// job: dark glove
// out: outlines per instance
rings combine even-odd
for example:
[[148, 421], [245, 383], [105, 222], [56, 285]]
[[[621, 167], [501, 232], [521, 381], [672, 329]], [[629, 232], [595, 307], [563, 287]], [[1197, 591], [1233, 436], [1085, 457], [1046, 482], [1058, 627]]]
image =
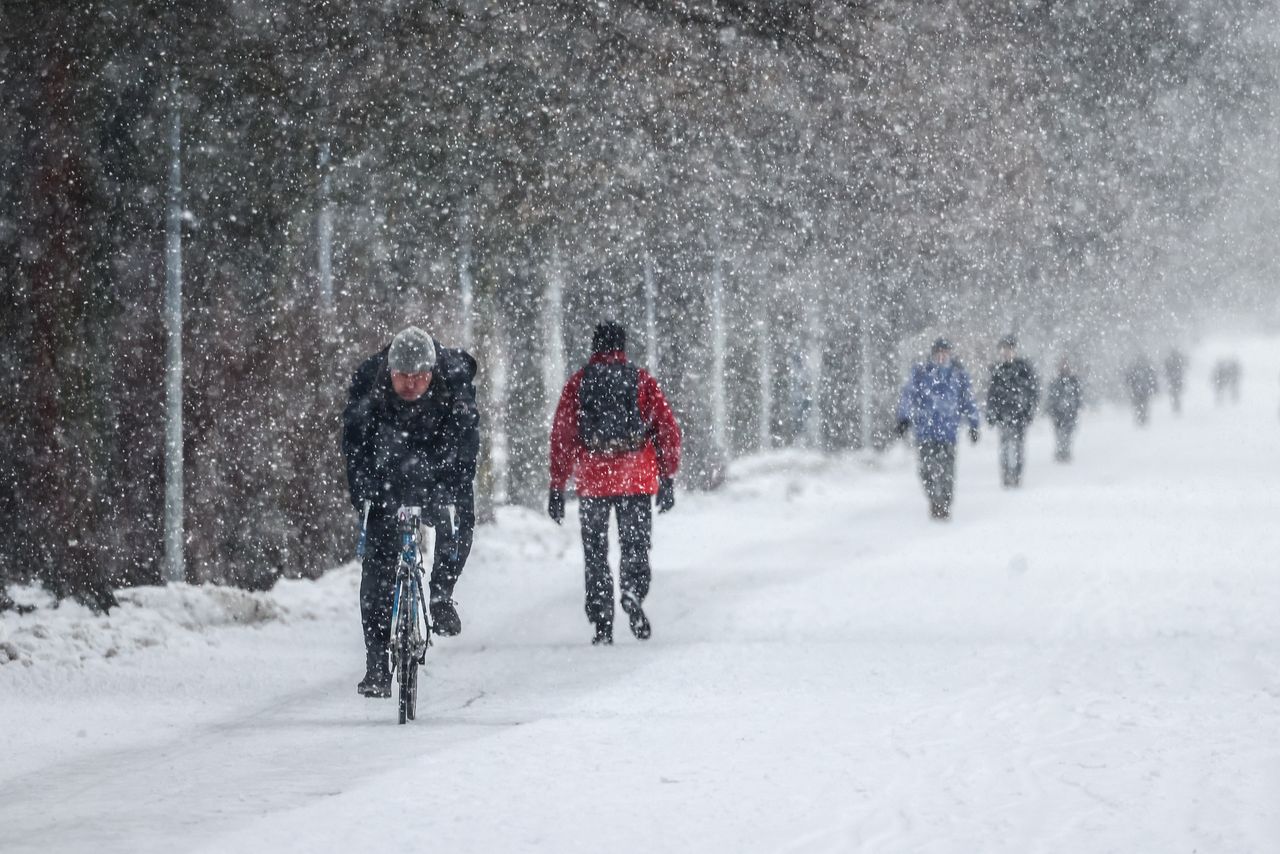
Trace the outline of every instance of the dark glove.
[[557, 490], [553, 488], [549, 491], [548, 510], [548, 514], [552, 520], [558, 524], [563, 522], [565, 515], [565, 498], [563, 490]]
[[979, 431], [977, 427], [971, 427], [969, 430], [969, 437], [972, 443], [976, 444], [979, 440]]
[[390, 503], [393, 510], [403, 506], [415, 506], [423, 508], [425, 517], [431, 518], [435, 510], [442, 506], [441, 499], [443, 494], [439, 487], [433, 483], [417, 484], [411, 488], [402, 489], [399, 493], [398, 500]]
[[675, 503], [674, 480], [668, 477], [660, 479], [659, 488], [656, 498], [657, 507], [659, 513], [664, 513], [673, 509]]
[[906, 419], [900, 419], [897, 423], [895, 430], [896, 434], [900, 437], [905, 436], [909, 430], [911, 425], [910, 421]]

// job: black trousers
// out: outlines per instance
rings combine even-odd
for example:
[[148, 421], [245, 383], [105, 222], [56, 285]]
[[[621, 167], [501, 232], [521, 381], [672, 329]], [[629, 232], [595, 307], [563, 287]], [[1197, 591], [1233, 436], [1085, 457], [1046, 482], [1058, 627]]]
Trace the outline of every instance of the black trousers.
[[1059, 461], [1065, 462], [1070, 460], [1075, 423], [1074, 421], [1055, 422], [1055, 429], [1056, 447], [1055, 458]]
[[1135, 412], [1136, 423], [1141, 426], [1146, 426], [1149, 415], [1149, 397], [1135, 396], [1132, 400]]
[[622, 593], [642, 603], [649, 591], [651, 575], [649, 559], [652, 527], [652, 497], [648, 495], [628, 495], [580, 499], [580, 519], [585, 561], [585, 608], [588, 619], [595, 624], [612, 624], [614, 615], [614, 589], [612, 573], [608, 563], [608, 533], [610, 512], [616, 512], [621, 554], [619, 581]]
[[955, 476], [956, 448], [953, 443], [926, 441], [919, 444], [919, 473], [924, 490], [931, 504], [945, 509], [949, 509], [953, 499]]
[[1002, 482], [1006, 486], [1019, 486], [1023, 470], [1025, 455], [1025, 426], [1021, 424], [1014, 425], [999, 425], [999, 452]]
[[[401, 539], [395, 512], [374, 510], [369, 516], [360, 590], [360, 604], [366, 652], [370, 658], [386, 655], [390, 637], [390, 621], [396, 572], [401, 550]], [[455, 496], [454, 524], [450, 525], [447, 508], [442, 509], [435, 519], [430, 520], [435, 531], [435, 548], [429, 585], [431, 599], [449, 599], [471, 550], [475, 523], [474, 494], [473, 487], [469, 484]]]

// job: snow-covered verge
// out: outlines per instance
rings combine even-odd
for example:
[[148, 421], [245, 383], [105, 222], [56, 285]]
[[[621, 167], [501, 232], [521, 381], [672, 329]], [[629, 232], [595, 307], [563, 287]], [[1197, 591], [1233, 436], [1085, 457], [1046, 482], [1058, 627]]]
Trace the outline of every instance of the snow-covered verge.
[[[120, 606], [104, 617], [71, 600], [58, 604], [43, 590], [34, 586], [10, 588], [15, 602], [36, 608], [29, 613], [0, 612], [0, 665], [57, 667], [78, 666], [91, 659], [110, 658], [147, 648], [215, 642], [207, 634], [217, 628], [317, 620], [337, 620], [348, 616], [359, 586], [359, 566], [354, 562], [328, 572], [318, 580], [282, 580], [271, 591], [255, 592], [213, 585], [144, 586], [117, 591]], [[530, 558], [545, 559], [552, 548], [560, 555], [568, 548], [562, 537], [548, 536], [538, 516], [520, 508], [499, 507], [501, 537], [498, 553], [489, 556], [509, 563]]]
[[36, 611], [23, 615], [12, 612], [0, 616], [0, 664], [53, 666], [78, 664], [93, 658], [110, 658], [139, 649], [180, 644], [186, 636], [222, 626], [253, 625], [279, 620], [319, 618], [321, 609], [335, 609], [338, 600], [331, 589], [339, 585], [348, 587], [356, 569], [349, 567], [328, 574], [318, 582], [285, 581], [270, 593], [255, 593], [226, 587], [181, 585], [127, 589], [119, 592], [120, 607], [105, 617], [71, 601], [56, 605], [38, 588], [17, 588], [12, 592], [17, 602], [36, 606]]
[[[1174, 419], [1162, 399], [1146, 431], [1118, 409], [1086, 412], [1073, 466], [1055, 466], [1045, 424], [1032, 431], [1026, 488], [999, 489], [993, 436], [961, 450], [955, 521], [931, 523], [904, 447], [874, 461], [785, 452], [740, 461], [721, 493], [680, 496], [676, 512], [656, 519], [651, 642], [592, 649], [581, 605], [581, 556], [573, 523], [559, 529], [536, 514], [509, 512], [482, 533], [458, 591], [465, 631], [431, 651], [420, 720], [396, 728], [391, 705], [354, 696], [362, 662], [353, 566], [239, 601], [215, 590], [144, 590], [106, 621], [72, 611], [3, 618], [9, 642], [39, 620], [57, 637], [84, 632], [91, 640], [25, 645], [22, 662], [0, 667], [0, 851], [341, 851], [385, 846], [456, 851], [571, 851], [1272, 852], [1280, 849], [1280, 561], [1280, 341], [1211, 342], [1196, 352], [1184, 416]], [[1214, 356], [1232, 351], [1245, 363], [1242, 404], [1215, 408], [1207, 381]], [[113, 658], [98, 631], [160, 642], [117, 641]], [[239, 626], [235, 614], [265, 617]]]

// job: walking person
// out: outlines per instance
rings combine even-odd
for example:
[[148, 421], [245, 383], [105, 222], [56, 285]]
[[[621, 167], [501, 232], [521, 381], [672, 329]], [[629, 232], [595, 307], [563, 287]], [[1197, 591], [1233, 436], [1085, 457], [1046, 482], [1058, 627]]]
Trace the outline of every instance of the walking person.
[[1145, 355], [1138, 355], [1131, 363], [1126, 373], [1126, 380], [1134, 410], [1136, 423], [1141, 426], [1148, 424], [1150, 399], [1158, 392], [1158, 375], [1150, 360]]
[[613, 643], [614, 583], [608, 560], [608, 532], [610, 515], [615, 513], [621, 550], [620, 601], [634, 636], [641, 641], [651, 636], [651, 625], [642, 607], [651, 585], [650, 552], [654, 495], [660, 514], [674, 508], [674, 479], [680, 463], [681, 433], [674, 415], [654, 377], [627, 359], [624, 327], [610, 321], [595, 327], [589, 363], [571, 377], [563, 389], [555, 414], [550, 441], [550, 487], [548, 514], [559, 525], [565, 517], [565, 490], [570, 477], [575, 481], [585, 562], [585, 612], [594, 627], [593, 645]]
[[1078, 417], [1083, 401], [1081, 381], [1072, 369], [1068, 360], [1064, 358], [1060, 361], [1058, 373], [1048, 388], [1047, 397], [1047, 408], [1054, 426], [1056, 443], [1055, 460], [1062, 463], [1070, 462], [1072, 453], [1072, 441]]
[[419, 506], [436, 533], [428, 608], [434, 634], [445, 636], [458, 635], [462, 624], [451, 595], [471, 549], [475, 521], [474, 482], [479, 445], [479, 417], [473, 385], [477, 362], [466, 352], [441, 346], [425, 331], [412, 325], [397, 334], [389, 345], [363, 362], [354, 373], [343, 418], [343, 444], [351, 501], [363, 513], [368, 506], [360, 599], [366, 655], [366, 673], [357, 690], [367, 697], [390, 697], [391, 681], [388, 658], [393, 587], [401, 548], [396, 514], [400, 506]]
[[919, 476], [929, 501], [931, 518], [941, 521], [949, 520], [954, 495], [956, 448], [959, 426], [962, 419], [968, 422], [971, 442], [978, 442], [980, 420], [968, 373], [952, 356], [952, 346], [940, 337], [933, 343], [928, 362], [914, 365], [910, 377], [901, 392], [897, 413], [897, 433], [903, 437], [913, 427], [919, 460]]
[[1239, 403], [1241, 368], [1238, 359], [1232, 357], [1220, 359], [1215, 365], [1212, 379], [1215, 391], [1215, 401], [1220, 406], [1228, 395], [1231, 403]]
[[1169, 388], [1173, 412], [1178, 415], [1181, 410], [1181, 398], [1184, 385], [1185, 372], [1187, 364], [1187, 357], [1182, 351], [1175, 347], [1168, 354], [1164, 363], [1165, 373]]
[[992, 366], [987, 399], [987, 420], [999, 429], [999, 453], [1002, 481], [1005, 487], [1020, 487], [1025, 459], [1025, 433], [1034, 417], [1040, 396], [1039, 380], [1030, 362], [1017, 354], [1017, 340], [1010, 334], [1001, 339], [999, 346], [1000, 361]]

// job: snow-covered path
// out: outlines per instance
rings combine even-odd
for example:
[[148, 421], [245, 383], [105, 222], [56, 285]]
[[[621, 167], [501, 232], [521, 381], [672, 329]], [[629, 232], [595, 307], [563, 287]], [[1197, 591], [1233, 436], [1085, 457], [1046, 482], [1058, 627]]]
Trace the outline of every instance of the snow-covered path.
[[[515, 512], [481, 535], [459, 591], [466, 631], [432, 651], [419, 721], [398, 728], [391, 703], [362, 700], [353, 691], [362, 664], [353, 567], [314, 583], [284, 584], [267, 599], [278, 617], [257, 625], [186, 629], [155, 616], [176, 607], [171, 590], [138, 594], [164, 608], [123, 608], [103, 627], [64, 612], [0, 619], [0, 643], [34, 658], [0, 667], [0, 851], [342, 851], [384, 846], [445, 851], [1139, 852], [1275, 852], [1280, 844], [1280, 342], [1255, 339], [1233, 346], [1245, 362], [1243, 403], [1219, 410], [1207, 390], [1213, 344], [1196, 352], [1184, 416], [1175, 420], [1161, 398], [1151, 427], [1140, 432], [1120, 410], [1086, 412], [1072, 467], [1054, 465], [1046, 425], [1032, 432], [1026, 488], [1014, 493], [999, 489], [993, 435], [961, 450], [957, 508], [951, 525], [930, 522], [905, 448], [870, 464], [787, 453], [743, 462], [725, 492], [681, 498], [676, 513], [657, 519], [652, 641], [592, 649], [580, 603], [580, 553], [573, 531]], [[118, 636], [118, 655], [94, 655], [102, 632]], [[190, 622], [201, 623], [201, 607], [186, 602]], [[159, 642], [139, 649], [139, 633]]]

